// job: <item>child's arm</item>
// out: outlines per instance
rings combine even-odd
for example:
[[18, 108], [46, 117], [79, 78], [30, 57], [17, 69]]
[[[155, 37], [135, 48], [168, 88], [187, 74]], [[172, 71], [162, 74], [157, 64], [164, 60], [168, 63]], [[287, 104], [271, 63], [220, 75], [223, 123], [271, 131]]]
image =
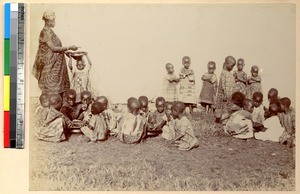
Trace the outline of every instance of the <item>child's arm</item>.
[[175, 138], [170, 141], [170, 144], [172, 144], [176, 141], [181, 139], [184, 135], [183, 134], [179, 134], [179, 135], [175, 137]]
[[74, 119], [78, 119], [82, 111], [82, 104], [78, 104], [78, 105], [74, 114]]
[[248, 81], [249, 83], [249, 84], [258, 82], [259, 84], [261, 81], [261, 77], [259, 76], [255, 77], [251, 76]]
[[247, 78], [246, 74], [242, 74], [241, 76], [237, 76], [236, 79], [239, 81], [244, 83], [245, 85], [247, 82]]
[[72, 60], [71, 56], [70, 56], [68, 64], [68, 66], [72, 73], [73, 68], [72, 65]]
[[163, 126], [168, 122], [166, 120], [162, 120], [162, 121], [154, 125], [153, 131], [154, 130], [158, 130], [163, 128]]
[[89, 57], [87, 52], [84, 53], [90, 66], [91, 69], [92, 63]]

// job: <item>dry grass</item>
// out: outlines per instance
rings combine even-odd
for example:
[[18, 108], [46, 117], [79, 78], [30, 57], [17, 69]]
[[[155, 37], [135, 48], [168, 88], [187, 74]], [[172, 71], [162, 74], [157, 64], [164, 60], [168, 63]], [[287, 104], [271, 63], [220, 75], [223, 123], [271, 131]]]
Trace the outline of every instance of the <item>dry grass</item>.
[[214, 118], [197, 113], [190, 117], [200, 144], [199, 148], [186, 152], [168, 146], [167, 142], [160, 137], [151, 138], [141, 144], [133, 145], [122, 144], [118, 139], [112, 138], [105, 142], [92, 143], [82, 142], [81, 135], [73, 135], [68, 141], [56, 144], [36, 140], [33, 136], [33, 131], [31, 131], [30, 152], [30, 190], [130, 190], [166, 190], [170, 191], [193, 190], [295, 190], [295, 163], [293, 149], [289, 149], [276, 143], [251, 140], [243, 141], [226, 136], [218, 125], [214, 125]]

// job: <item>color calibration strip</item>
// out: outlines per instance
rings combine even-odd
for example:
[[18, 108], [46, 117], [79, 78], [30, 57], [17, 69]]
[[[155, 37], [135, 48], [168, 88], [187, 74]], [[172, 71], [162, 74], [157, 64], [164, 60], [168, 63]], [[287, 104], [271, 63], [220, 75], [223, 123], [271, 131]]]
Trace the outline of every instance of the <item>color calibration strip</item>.
[[6, 3], [4, 6], [5, 10], [4, 29], [5, 33], [4, 38], [4, 148], [24, 148], [24, 87], [24, 58], [24, 50], [25, 28], [25, 3]]

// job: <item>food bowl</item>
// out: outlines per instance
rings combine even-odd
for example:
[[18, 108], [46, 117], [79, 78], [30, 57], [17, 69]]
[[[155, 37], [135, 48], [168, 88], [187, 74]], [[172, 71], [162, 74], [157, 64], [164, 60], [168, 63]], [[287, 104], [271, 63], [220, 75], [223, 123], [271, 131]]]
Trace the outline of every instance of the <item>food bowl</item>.
[[85, 54], [85, 52], [83, 51], [69, 51], [65, 52], [66, 56], [71, 57], [75, 60], [82, 60], [82, 58]]

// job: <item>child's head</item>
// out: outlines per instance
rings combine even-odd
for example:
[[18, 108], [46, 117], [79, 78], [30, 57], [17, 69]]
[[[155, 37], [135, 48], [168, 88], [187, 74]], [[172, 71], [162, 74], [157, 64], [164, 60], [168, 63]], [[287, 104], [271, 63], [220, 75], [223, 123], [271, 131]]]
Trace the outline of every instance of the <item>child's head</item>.
[[166, 102], [165, 107], [165, 113], [167, 117], [170, 117], [172, 113], [172, 107], [173, 103], [171, 102]]
[[49, 107], [49, 95], [44, 93], [42, 94], [41, 94], [39, 98], [40, 104], [41, 106], [45, 108], [48, 107]]
[[214, 72], [216, 68], [216, 63], [213, 61], [209, 61], [207, 65], [208, 71], [210, 74], [214, 73]]
[[167, 63], [165, 67], [167, 72], [167, 73], [171, 74], [174, 73], [174, 68], [172, 64], [171, 63]]
[[244, 63], [244, 59], [240, 58], [237, 60], [237, 69], [240, 71], [242, 71], [245, 64]]
[[269, 107], [269, 111], [270, 117], [272, 116], [276, 116], [277, 115], [279, 111], [279, 107], [275, 104], [271, 104]]
[[260, 92], [256, 92], [253, 94], [253, 98], [252, 99], [254, 103], [254, 105], [256, 108], [260, 106], [262, 104], [263, 100], [263, 94]]
[[174, 102], [171, 109], [172, 113], [172, 115], [173, 119], [177, 119], [180, 115], [182, 115], [185, 109], [185, 105], [184, 103], [180, 101], [175, 101], [177, 102]]
[[60, 95], [58, 94], [51, 94], [49, 97], [49, 102], [50, 106], [59, 111], [60, 111], [60, 110], [62, 107], [62, 99]]
[[108, 103], [108, 99], [104, 96], [99, 96], [96, 98], [96, 102], [100, 102], [103, 106], [105, 111], [106, 108], [107, 110]]
[[279, 107], [281, 111], [285, 112], [290, 109], [291, 101], [288, 97], [284, 97], [280, 99], [279, 98], [280, 107]]
[[147, 97], [145, 96], [140, 96], [138, 99], [138, 100], [140, 104], [140, 108], [143, 112], [147, 112], [148, 110], [148, 105], [149, 101]]
[[134, 97], [131, 97], [127, 99], [127, 106], [129, 110], [130, 101], [131, 102], [133, 100], [138, 100]]
[[271, 88], [268, 92], [268, 98], [269, 102], [272, 102], [278, 100], [278, 90], [274, 88]]
[[257, 77], [259, 72], [259, 67], [255, 65], [251, 67], [251, 73], [253, 77]]
[[227, 56], [225, 59], [224, 65], [225, 67], [228, 71], [232, 71], [233, 68], [236, 64], [236, 59], [232, 56]]
[[92, 101], [91, 92], [87, 91], [83, 91], [82, 93], [81, 91], [81, 101], [85, 108], [83, 109], [85, 109], [90, 105]]
[[184, 56], [182, 59], [182, 63], [185, 68], [188, 69], [191, 63], [191, 58], [187, 56]]
[[72, 89], [69, 89], [66, 93], [67, 102], [69, 105], [70, 106], [74, 106], [76, 101], [76, 91]]
[[165, 99], [163, 97], [159, 97], [156, 99], [156, 103], [155, 103], [157, 111], [160, 113], [164, 112], [165, 108]]
[[91, 106], [91, 112], [94, 116], [95, 115], [102, 113], [104, 110], [105, 109], [102, 103], [100, 102], [94, 102]]
[[254, 102], [250, 99], [245, 99], [243, 103], [243, 109], [251, 113], [253, 113], [254, 109]]
[[234, 104], [240, 107], [243, 107], [243, 103], [245, 99], [245, 95], [243, 93], [239, 92], [236, 92], [232, 94], [232, 100], [233, 104]]
[[85, 67], [85, 63], [84, 59], [81, 59], [76, 61], [76, 66], [78, 70], [83, 70]]
[[130, 114], [131, 113], [136, 116], [136, 114], [137, 116], [140, 109], [140, 104], [138, 100], [137, 99], [133, 99], [129, 102], [128, 106]]

